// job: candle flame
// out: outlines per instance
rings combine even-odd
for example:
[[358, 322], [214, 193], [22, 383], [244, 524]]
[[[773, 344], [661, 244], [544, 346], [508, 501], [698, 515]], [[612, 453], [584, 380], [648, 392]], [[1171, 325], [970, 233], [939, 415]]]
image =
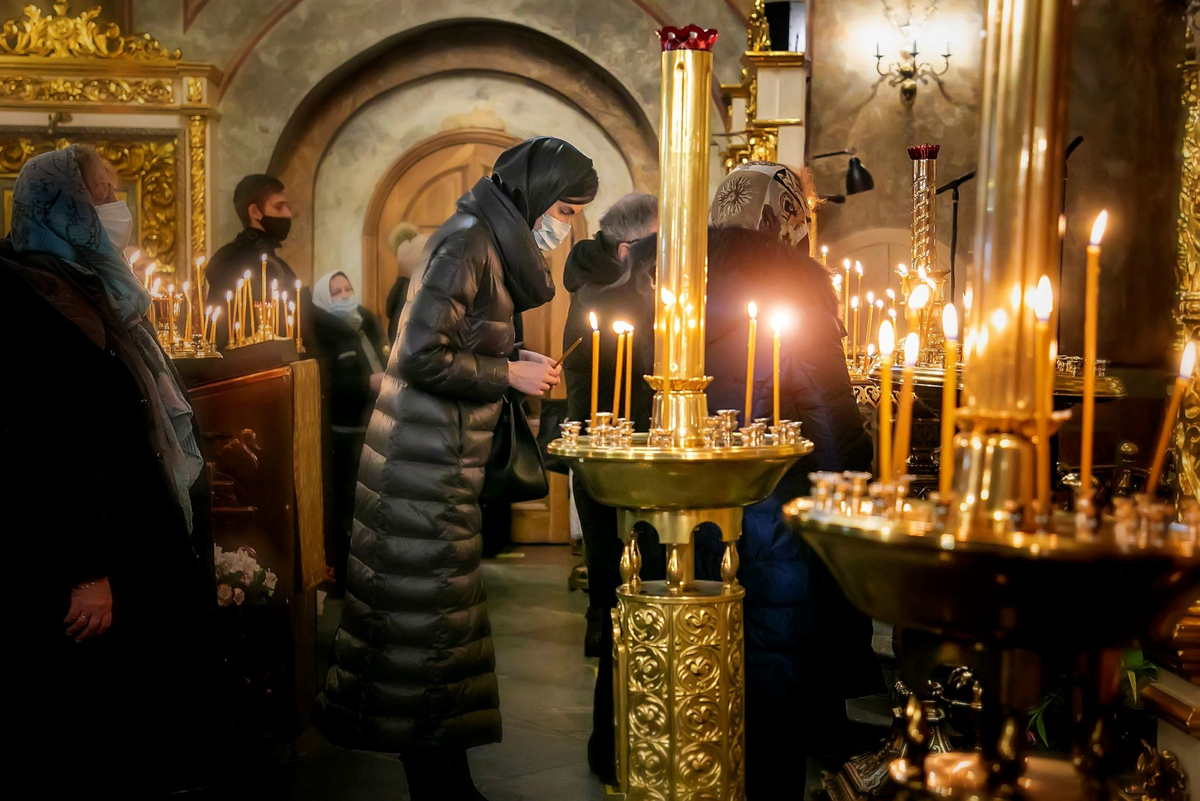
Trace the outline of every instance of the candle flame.
[[664, 304], [669, 308], [674, 306], [676, 301], [676, 295], [669, 289], [665, 287], [660, 291], [660, 296], [663, 304]]
[[278, 301], [280, 299], [280, 295], [278, 290], [273, 290], [272, 294], [272, 298], [274, 301]]
[[1102, 210], [1097, 217], [1094, 223], [1091, 233], [1090, 244], [1097, 247], [1100, 245], [1106, 227], [1108, 216], [1107, 210]]
[[289, 314], [287, 318], [286, 322], [289, 327], [294, 325], [294, 320], [293, 316]]
[[945, 338], [949, 340], [957, 340], [959, 330], [957, 310], [952, 304], [946, 304], [943, 308], [942, 318], [944, 334]]
[[293, 301], [289, 301], [287, 307], [289, 312], [294, 312], [295, 310], [295, 302]]
[[851, 308], [856, 311], [860, 306], [859, 299], [857, 295], [856, 295], [851, 298]]
[[278, 281], [277, 279], [273, 279], [270, 286], [272, 290], [277, 290], [278, 286]]
[[962, 298], [965, 310], [969, 312], [971, 310], [973, 301], [973, 290], [969, 285], [964, 292]]
[[161, 285], [161, 278], [156, 278], [152, 286], [151, 293], [157, 295]]
[[886, 295], [889, 300], [895, 300], [896, 296], [893, 290], [889, 288], [886, 291]]
[[843, 262], [844, 268], [847, 274], [849, 274], [851, 267], [851, 260], [847, 257]]
[[266, 253], [262, 253], [260, 258], [262, 262], [266, 262], [267, 260], [267, 255]]
[[238, 290], [241, 290], [244, 284], [245, 280], [246, 279], [238, 279], [236, 286]]
[[168, 285], [168, 294], [174, 295], [175, 291], [175, 286], [173, 283]]
[[868, 305], [873, 305], [875, 300], [874, 292], [868, 291], [866, 296], [866, 300]]
[[301, 287], [301, 282], [298, 278], [294, 283], [296, 290], [299, 291]]
[[1034, 302], [1035, 313], [1039, 321], [1044, 323], [1048, 321], [1053, 310], [1053, 294], [1048, 276], [1044, 275], [1038, 281]]
[[831, 278], [835, 291], [841, 292], [843, 280], [841, 274], [833, 274]]
[[233, 292], [228, 290], [225, 294], [225, 299], [226, 297], [227, 302], [231, 302], [233, 296]]
[[214, 323], [220, 316], [221, 314], [221, 308], [216, 306], [213, 310], [211, 318]]
[[895, 348], [895, 337], [892, 321], [885, 321], [880, 327], [879, 332], [879, 347], [881, 355], [886, 358], [890, 358]]
[[1002, 309], [996, 309], [991, 318], [991, 327], [998, 333], [1004, 330], [1008, 323], [1008, 314]]
[[910, 293], [908, 306], [915, 311], [919, 311], [925, 308], [931, 300], [931, 291], [927, 284], [920, 284]]
[[770, 323], [772, 329], [775, 334], [779, 334], [784, 328], [788, 327], [789, 322], [789, 318], [786, 312], [778, 311], [771, 316]]
[[190, 281], [185, 281], [182, 285], [182, 289], [184, 293], [189, 293], [191, 286]]
[[1181, 361], [1179, 374], [1181, 378], [1190, 378], [1194, 370], [1197, 357], [1196, 342], [1190, 341], [1185, 349]]
[[882, 299], [878, 299], [875, 301], [875, 305], [877, 309], [882, 310], [884, 307], [884, 302]]
[[873, 358], [875, 354], [876, 350], [874, 343], [868, 343], [867, 352], [868, 358]]
[[244, 280], [249, 281], [251, 278], [251, 271], [247, 269], [244, 273], [243, 278]]
[[285, 290], [281, 295], [282, 299], [284, 301], [285, 305], [288, 299], [288, 294]]
[[201, 267], [205, 262], [205, 256], [198, 256], [195, 260], [195, 264], [197, 268]]
[[897, 317], [897, 313], [895, 309], [894, 308], [888, 310], [889, 317], [891, 317], [894, 321]]
[[822, 246], [821, 249], [821, 253], [827, 255], [828, 253], [828, 247], [826, 246]]
[[748, 315], [750, 319], [757, 319], [758, 309], [757, 304], [752, 301], [748, 303], [747, 310]]
[[904, 346], [904, 358], [905, 366], [911, 367], [916, 365], [919, 353], [919, 338], [916, 333], [909, 333], [905, 339]]
[[903, 263], [898, 263], [897, 270], [896, 272], [903, 277], [909, 275], [909, 270], [907, 265]]
[[129, 263], [132, 264], [136, 263], [137, 260], [141, 254], [141, 250], [135, 248], [128, 258]]
[[919, 266], [917, 270], [918, 279], [925, 280], [928, 274], [926, 270], [923, 266]]
[[862, 276], [864, 272], [862, 265], [860, 261], [855, 261], [855, 271], [858, 276]]
[[589, 313], [589, 322], [591, 327], [593, 331], [598, 331], [599, 327], [597, 317], [594, 311]]
[[625, 321], [614, 321], [612, 327], [615, 334], [626, 334], [633, 331], [633, 327]]

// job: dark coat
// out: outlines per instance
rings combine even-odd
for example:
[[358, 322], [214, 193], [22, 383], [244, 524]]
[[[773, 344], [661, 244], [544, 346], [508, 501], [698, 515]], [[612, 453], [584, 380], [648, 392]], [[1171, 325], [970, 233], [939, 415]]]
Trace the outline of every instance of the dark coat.
[[[20, 382], [0, 395], [0, 452], [4, 461], [2, 498], [8, 531], [23, 533], [10, 539], [12, 565], [12, 596], [22, 600], [11, 637], [37, 654], [37, 665], [10, 700], [32, 758], [42, 762], [48, 753], [74, 753], [76, 768], [44, 775], [50, 784], [78, 777], [93, 791], [120, 788], [121, 794], [149, 798], [152, 791], [191, 785], [203, 763], [212, 758], [214, 686], [219, 667], [211, 631], [215, 606], [208, 486], [203, 474], [192, 488], [193, 530], [190, 534], [167, 473], [152, 444], [155, 420], [129, 354], [137, 353], [131, 337], [115, 315], [98, 280], [53, 256], [39, 253], [17, 254], [6, 239], [0, 243], [0, 292], [7, 310], [0, 318], [0, 334], [15, 345], [6, 356], [6, 370]], [[106, 634], [80, 645], [64, 635], [72, 584], [108, 576], [113, 598], [113, 624]], [[82, 749], [79, 733], [91, 731]]]
[[[829, 276], [819, 263], [767, 233], [737, 228], [710, 228], [706, 325], [706, 372], [714, 378], [707, 391], [710, 410], [745, 408], [747, 304], [754, 300], [760, 308], [753, 401], [755, 418], [772, 416], [772, 357], [770, 317], [777, 310], [786, 310], [794, 321], [781, 346], [781, 418], [801, 421], [803, 436], [814, 441], [814, 451], [788, 472], [769, 499], [745, 509], [740, 549], [739, 580], [745, 588], [745, 638], [747, 673], [747, 782], [761, 797], [775, 797], [793, 778], [791, 768], [796, 754], [803, 753], [804, 733], [793, 725], [794, 710], [803, 706], [831, 725], [844, 716], [843, 699], [875, 691], [880, 680], [870, 648], [871, 623], [849, 606], [822, 564], [783, 521], [782, 504], [808, 491], [807, 473], [816, 470], [870, 470], [873, 447], [854, 399], [841, 344], [843, 333]], [[697, 576], [717, 580], [723, 547], [712, 531], [703, 531], [697, 541]], [[635, 253], [641, 261], [653, 258], [655, 241], [640, 242]], [[820, 698], [813, 699], [812, 687], [820, 685]], [[831, 661], [838, 667], [831, 675], [827, 667]], [[823, 724], [813, 722], [817, 730], [828, 731]]]
[[612, 411], [617, 338], [612, 328], [613, 321], [622, 320], [635, 327], [634, 341], [633, 388], [631, 402], [636, 430], [648, 431], [653, 392], [642, 376], [653, 373], [653, 287], [654, 261], [638, 260], [637, 269], [626, 270], [617, 259], [617, 243], [612, 242], [601, 232], [594, 238], [575, 245], [568, 257], [564, 270], [564, 287], [572, 293], [563, 336], [563, 353], [581, 336], [584, 341], [563, 363], [568, 398], [568, 414], [571, 420], [586, 421], [591, 412], [592, 356], [592, 332], [588, 315], [595, 311], [600, 327], [600, 354], [598, 411]]
[[[371, 403], [370, 379], [373, 372], [358, 331], [339, 317], [314, 306], [312, 314], [312, 354], [321, 364], [323, 393], [327, 396], [330, 425], [343, 428], [365, 426]], [[360, 306], [358, 311], [362, 318], [361, 328], [381, 365], [385, 363], [383, 334], [379, 318], [367, 308]]]
[[389, 345], [394, 341], [398, 330], [399, 320], [406, 302], [411, 279], [404, 275], [399, 275], [389, 291], [385, 304], [385, 312], [388, 323], [387, 336]]
[[[482, 543], [479, 497], [502, 398], [508, 389], [508, 361], [514, 346], [514, 297], [508, 286], [514, 269], [535, 273], [521, 280], [542, 281], [541, 293], [554, 286], [527, 228], [509, 207], [510, 219], [497, 220], [479, 196], [496, 203], [495, 190], [482, 181], [459, 202], [458, 212], [431, 237], [429, 262], [413, 279], [417, 287], [402, 314], [397, 338], [369, 430], [361, 465], [346, 597], [325, 690], [318, 699], [317, 724], [331, 740], [346, 747], [390, 752], [425, 746], [469, 747], [501, 740], [501, 725], [494, 655], [480, 563]], [[518, 239], [538, 265], [514, 264], [500, 257], [508, 239]]]
[[223, 349], [228, 341], [228, 330], [225, 318], [228, 314], [225, 304], [226, 292], [234, 291], [238, 280], [249, 270], [252, 276], [251, 285], [254, 301], [262, 301], [262, 255], [267, 254], [267, 290], [269, 295], [272, 280], [277, 280], [280, 292], [287, 292], [289, 299], [304, 304], [301, 313], [302, 336], [306, 339], [313, 337], [311, 290], [305, 286], [299, 299], [295, 298], [295, 283], [297, 276], [287, 263], [276, 252], [281, 244], [259, 229], [245, 228], [232, 241], [220, 247], [208, 262], [206, 273], [208, 288], [207, 300], [209, 304], [222, 306], [222, 317], [215, 332], [218, 349]]

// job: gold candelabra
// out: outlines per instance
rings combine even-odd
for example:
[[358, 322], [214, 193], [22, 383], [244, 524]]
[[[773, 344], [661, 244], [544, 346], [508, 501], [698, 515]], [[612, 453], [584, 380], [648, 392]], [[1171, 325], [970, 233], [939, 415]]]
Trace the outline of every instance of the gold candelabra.
[[[1177, 524], [1174, 505], [1161, 503], [1151, 494], [1116, 500], [1111, 516], [1100, 516], [1088, 487], [1080, 487], [1073, 515], [1051, 512], [1048, 440], [1064, 417], [1051, 405], [1055, 384], [1079, 378], [1057, 375], [1049, 273], [1057, 261], [1063, 139], [1070, 58], [1070, 0], [988, 0], [976, 255], [964, 303], [962, 402], [948, 410], [958, 429], [946, 431], [948, 481], [925, 501], [909, 497], [910, 476], [896, 475], [874, 483], [860, 475], [814, 474], [812, 496], [795, 500], [785, 510], [789, 520], [822, 557], [852, 603], [874, 617], [941, 636], [941, 657], [979, 668], [985, 695], [981, 753], [930, 753], [930, 731], [920, 704], [910, 701], [905, 713], [907, 754], [889, 765], [890, 777], [905, 799], [1112, 798], [1106, 710], [1115, 704], [1120, 649], [1163, 637], [1200, 591], [1200, 507], [1190, 504]], [[1041, 695], [1041, 654], [1070, 658], [1088, 681], [1074, 694], [1076, 738], [1070, 760], [1024, 753], [1024, 718]], [[1195, 349], [1192, 345], [1181, 363], [1171, 408], [1190, 385]], [[904, 359], [902, 402], [912, 384], [917, 358], [915, 343]], [[1083, 378], [1091, 395], [1096, 378], [1093, 355]], [[928, 265], [915, 265], [908, 282], [930, 278]], [[919, 285], [907, 286], [910, 314]], [[927, 304], [937, 288], [926, 285]], [[1154, 461], [1161, 467], [1162, 441]], [[952, 380], [948, 362], [942, 381]]]
[[[625, 542], [614, 627], [615, 697], [618, 767], [621, 787], [630, 797], [676, 801], [701, 798], [732, 801], [744, 799], [744, 687], [742, 601], [736, 544], [741, 532], [742, 507], [765, 499], [796, 459], [811, 451], [812, 444], [800, 437], [799, 425], [785, 420], [745, 420], [739, 430], [736, 410], [708, 415], [704, 363], [704, 314], [706, 298], [709, 112], [707, 108], [716, 31], [691, 26], [661, 30], [662, 86], [660, 221], [655, 328], [654, 375], [645, 377], [655, 391], [650, 434], [635, 435], [632, 423], [597, 411], [584, 437], [579, 423], [568, 423], [548, 450], [568, 461], [595, 500], [618, 508], [619, 537]], [[696, 580], [692, 534], [703, 522], [717, 526], [725, 545], [719, 580]], [[667, 550], [666, 581], [641, 581], [641, 559], [634, 527], [649, 524]]]

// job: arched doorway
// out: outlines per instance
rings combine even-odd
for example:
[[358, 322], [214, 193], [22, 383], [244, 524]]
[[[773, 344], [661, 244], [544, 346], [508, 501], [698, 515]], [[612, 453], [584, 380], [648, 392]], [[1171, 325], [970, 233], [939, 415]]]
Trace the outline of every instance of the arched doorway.
[[363, 234], [363, 282], [368, 306], [382, 315], [384, 302], [396, 276], [396, 261], [388, 242], [388, 235], [397, 224], [404, 221], [412, 222], [424, 233], [431, 233], [453, 214], [457, 199], [482, 177], [489, 175], [493, 164], [503, 150], [517, 143], [517, 139], [501, 131], [485, 129], [463, 129], [438, 134], [418, 144], [398, 159], [378, 183], [368, 208]]

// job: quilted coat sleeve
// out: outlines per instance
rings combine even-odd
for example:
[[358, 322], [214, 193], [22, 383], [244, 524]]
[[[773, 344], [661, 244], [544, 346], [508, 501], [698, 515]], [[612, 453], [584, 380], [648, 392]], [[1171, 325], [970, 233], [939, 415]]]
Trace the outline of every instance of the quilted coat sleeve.
[[507, 357], [473, 352], [469, 346], [471, 340], [468, 313], [478, 292], [481, 278], [489, 268], [489, 248], [469, 233], [449, 236], [431, 260], [409, 305], [407, 323], [399, 338], [398, 369], [401, 378], [416, 388], [433, 394], [479, 402], [492, 402], [501, 399], [508, 388], [508, 361]]

